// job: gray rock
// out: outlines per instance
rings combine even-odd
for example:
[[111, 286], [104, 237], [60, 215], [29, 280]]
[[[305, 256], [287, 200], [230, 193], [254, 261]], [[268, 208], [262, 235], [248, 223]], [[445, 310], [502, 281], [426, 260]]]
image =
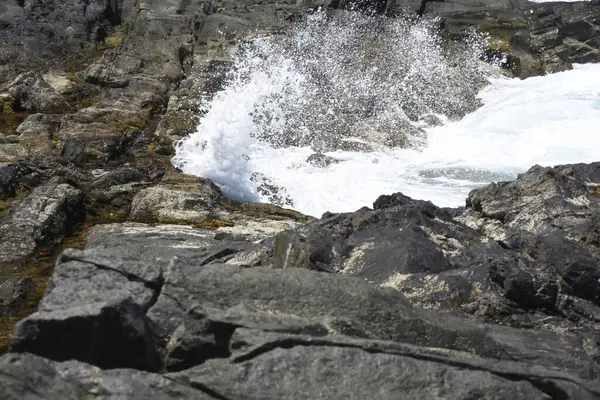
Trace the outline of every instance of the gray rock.
[[93, 250], [84, 251], [72, 249], [67, 249], [61, 255], [57, 261], [52, 278], [48, 283], [45, 295], [39, 305], [39, 312], [50, 312], [68, 308], [74, 305], [80, 305], [111, 302], [126, 297], [130, 297], [145, 310], [149, 309], [155, 301], [162, 284], [162, 270], [160, 265], [152, 265], [139, 260], [135, 260], [133, 254], [123, 258], [116, 258], [109, 252], [104, 252]]
[[205, 184], [201, 182], [195, 187], [190, 187], [188, 191], [178, 190], [174, 190], [166, 187], [156, 186], [142, 190], [137, 194], [133, 200], [131, 208], [131, 217], [135, 220], [143, 222], [167, 222], [179, 221], [183, 223], [198, 223], [217, 216], [215, 210], [218, 206], [221, 195], [219, 188], [211, 182], [207, 180]]
[[368, 398], [395, 399], [404, 396], [417, 399], [431, 399], [443, 397], [462, 399], [477, 397], [504, 399], [508, 397], [544, 399], [550, 397], [593, 399], [597, 393], [580, 383], [576, 378], [558, 374], [554, 371], [532, 368], [524, 368], [516, 363], [500, 362], [488, 367], [477, 360], [458, 353], [365, 341], [353, 341], [345, 339], [320, 339], [297, 335], [268, 334], [258, 331], [237, 329], [231, 343], [242, 347], [231, 360], [210, 360], [202, 365], [183, 372], [169, 375], [177, 380], [195, 386], [208, 387], [223, 398], [234, 399], [277, 399], [281, 398], [302, 399], [328, 399], [337, 398], [360, 399]]
[[0, 225], [0, 265], [10, 265], [19, 266], [24, 264], [30, 258], [36, 255], [39, 249], [44, 246], [51, 246], [57, 241], [73, 232], [74, 226], [85, 218], [85, 209], [83, 203], [83, 193], [69, 185], [55, 182], [50, 182], [33, 190], [28, 196], [12, 205], [7, 215]]
[[67, 173], [59, 164], [45, 157], [28, 157], [6, 165], [0, 166], [0, 200], [4, 200], [15, 197], [22, 186], [31, 187], [35, 187], [55, 176], [65, 176]]
[[123, 224], [107, 224], [94, 226], [87, 235], [86, 244], [88, 249], [95, 249], [101, 254], [106, 253], [119, 257], [146, 262], [151, 266], [159, 266], [166, 267], [175, 256], [182, 261], [196, 265], [204, 265], [212, 262], [229, 263], [255, 266], [267, 258], [265, 247], [258, 243], [253, 243], [252, 238], [220, 231], [202, 229], [179, 225], [161, 225], [153, 226], [136, 223], [127, 223]]
[[200, 268], [174, 263], [165, 274], [165, 283], [157, 301], [148, 314], [162, 330], [161, 334], [169, 335], [188, 321], [188, 311], [197, 305], [207, 308], [225, 309], [239, 307], [252, 312], [264, 312], [303, 319], [321, 318], [338, 320], [335, 325], [344, 327], [342, 331], [345, 335], [416, 344], [421, 346], [446, 348], [469, 352], [480, 356], [504, 359], [534, 359], [547, 366], [563, 369], [568, 364], [572, 372], [577, 371], [585, 376], [592, 365], [588, 355], [581, 348], [580, 337], [560, 334], [562, 346], [554, 346], [559, 336], [549, 332], [538, 332], [479, 324], [467, 319], [452, 317], [437, 313], [413, 309], [399, 292], [389, 289], [380, 289], [360, 279], [316, 272], [295, 268], [273, 270], [259, 267], [247, 269], [222, 265], [210, 265]]
[[[504, 271], [497, 271], [502, 286], [508, 276], [512, 276], [506, 284], [512, 287], [509, 292], [523, 300], [526, 296], [529, 300], [547, 302], [556, 296], [557, 292], [597, 302], [600, 295], [600, 274], [597, 267], [599, 254], [597, 221], [600, 217], [600, 199], [597, 192], [597, 187], [600, 180], [600, 163], [560, 166], [552, 168], [533, 167], [515, 181], [495, 183], [471, 192], [467, 201], [467, 212], [461, 219], [479, 225], [485, 233], [487, 226], [495, 225], [495, 230], [488, 229], [487, 235], [492, 235], [505, 247], [528, 255], [539, 262], [542, 268], [535, 271], [515, 265], [506, 266]], [[521, 283], [513, 282], [515, 278]]]
[[20, 75], [7, 85], [3, 90], [10, 94], [12, 98], [13, 109], [25, 110], [29, 112], [39, 113], [37, 112], [48, 113], [59, 111], [66, 111], [71, 108], [66, 99], [59, 93], [54, 90], [42, 77], [38, 72], [30, 71]]
[[101, 26], [113, 27], [119, 24], [124, 16], [120, 9], [124, 2], [111, 0], [97, 0], [87, 3], [83, 3], [76, 0], [58, 1], [52, 0], [42, 2], [38, 0], [9, 0], [0, 7], [0, 28], [2, 32], [2, 39], [0, 49], [0, 82], [3, 83], [13, 79], [20, 71], [37, 70], [55, 62], [59, 59], [77, 51], [81, 51], [81, 47], [93, 42], [95, 31]]
[[97, 398], [114, 400], [155, 398], [160, 399], [186, 399], [213, 400], [215, 397], [157, 374], [128, 369], [119, 369], [105, 370], [77, 361], [57, 362], [29, 354], [20, 354], [10, 353], [0, 357], [0, 390], [5, 400], [30, 400], [37, 399], [60, 400], [76, 400], [84, 398]]
[[498, 220], [508, 227], [527, 231], [536, 234], [546, 234], [562, 230], [570, 230], [590, 219], [593, 213], [599, 210], [600, 206], [596, 192], [600, 181], [600, 163], [558, 166], [554, 168], [535, 166], [525, 173], [519, 176], [516, 181], [495, 183], [470, 193], [467, 202], [467, 206], [478, 212], [484, 217]]
[[27, 301], [36, 288], [35, 284], [31, 278], [7, 278], [5, 279], [0, 279], [0, 318], [11, 316], [15, 316], [27, 307]]
[[35, 313], [16, 324], [9, 351], [30, 353], [58, 361], [63, 361], [73, 359], [89, 363], [104, 368], [131, 368], [156, 372], [160, 367], [160, 361], [154, 335], [152, 324], [143, 313], [142, 307], [129, 297], [108, 303], [85, 303], [79, 306], [73, 306], [54, 311]]

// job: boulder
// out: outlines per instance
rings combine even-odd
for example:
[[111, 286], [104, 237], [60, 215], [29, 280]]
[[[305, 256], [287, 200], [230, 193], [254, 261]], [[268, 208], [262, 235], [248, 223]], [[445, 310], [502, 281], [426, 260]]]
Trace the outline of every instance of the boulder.
[[2, 278], [0, 281], [0, 319], [9, 316], [15, 316], [28, 307], [27, 302], [33, 292], [35, 291], [36, 287], [32, 279], [28, 278]]
[[141, 190], [132, 201], [131, 216], [133, 219], [145, 222], [166, 222], [179, 221], [185, 223], [199, 223], [208, 219], [216, 217], [216, 208], [218, 207], [221, 196], [221, 192], [218, 187], [208, 180], [198, 180], [198, 184], [195, 188], [191, 186], [189, 191], [175, 190], [160, 186], [156, 186], [146, 189]]
[[7, 215], [0, 224], [0, 266], [22, 266], [32, 257], [36, 256], [41, 247], [50, 247], [64, 237], [72, 234], [76, 224], [85, 218], [85, 208], [83, 202], [83, 192], [69, 185], [55, 180], [34, 189], [27, 197], [12, 204]]
[[34, 113], [50, 113], [60, 111], [66, 111], [70, 109], [70, 106], [65, 98], [46, 82], [40, 74], [34, 71], [30, 71], [20, 75], [1, 90], [7, 92], [12, 98], [12, 110], [23, 110]]

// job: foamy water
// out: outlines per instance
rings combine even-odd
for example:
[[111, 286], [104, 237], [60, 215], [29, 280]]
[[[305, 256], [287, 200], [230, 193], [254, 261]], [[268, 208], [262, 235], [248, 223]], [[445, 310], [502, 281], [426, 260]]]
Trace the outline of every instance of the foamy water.
[[250, 79], [243, 79], [218, 94], [212, 102], [196, 133], [180, 143], [174, 163], [188, 173], [210, 178], [229, 195], [247, 201], [268, 201], [268, 197], [257, 190], [256, 177], [266, 177], [271, 184], [284, 189], [282, 194], [293, 201], [292, 208], [307, 214], [318, 216], [327, 211], [337, 212], [352, 211], [371, 204], [380, 195], [399, 191], [414, 198], [427, 199], [440, 206], [462, 206], [469, 191], [492, 181], [512, 179], [535, 164], [552, 165], [600, 160], [600, 78], [600, 65], [576, 65], [574, 70], [525, 80], [490, 77], [490, 84], [478, 94], [484, 105], [458, 121], [427, 129], [422, 145], [411, 149], [389, 148], [382, 146], [371, 152], [345, 151], [340, 150], [324, 153], [338, 161], [326, 167], [315, 167], [305, 160], [315, 152], [311, 147], [279, 147], [252, 136], [257, 129], [257, 121], [252, 115], [261, 101], [283, 89], [301, 91], [292, 95], [302, 95], [302, 76], [297, 74], [294, 63], [280, 62], [268, 71], [257, 69]]

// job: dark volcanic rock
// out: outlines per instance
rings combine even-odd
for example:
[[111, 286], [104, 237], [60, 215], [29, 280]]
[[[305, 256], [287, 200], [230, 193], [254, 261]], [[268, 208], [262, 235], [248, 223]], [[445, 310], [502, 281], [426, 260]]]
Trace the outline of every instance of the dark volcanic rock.
[[590, 229], [589, 222], [593, 222], [593, 217], [600, 209], [598, 194], [598, 186], [600, 182], [600, 162], [588, 164], [577, 164], [553, 167], [555, 168], [535, 166], [514, 181], [508, 182], [493, 183], [483, 188], [472, 191], [467, 201], [467, 206], [478, 212], [484, 217], [500, 221], [507, 227], [523, 230], [536, 234], [546, 234], [560, 230], [577, 230], [585, 225]]
[[[58, 361], [73, 358], [106, 368], [125, 367], [169, 371], [168, 379], [219, 398], [362, 398], [375, 391], [378, 398], [397, 398], [399, 392], [418, 398], [486, 396], [528, 398], [594, 399], [600, 394], [597, 382], [600, 338], [595, 327], [600, 318], [598, 306], [596, 219], [596, 164], [542, 169], [534, 168], [516, 181], [473, 191], [466, 209], [445, 209], [398, 194], [379, 197], [372, 207], [345, 214], [325, 214], [322, 219], [280, 234], [273, 240], [233, 227], [217, 231], [169, 225], [115, 224], [95, 227], [88, 235], [88, 251], [65, 251], [59, 260], [38, 311], [18, 324], [12, 342], [11, 351], [35, 353]], [[529, 222], [549, 219], [559, 219], [539, 230]], [[548, 213], [547, 199], [563, 217]], [[516, 327], [480, 323], [479, 317], [497, 324], [510, 324]]]
[[[494, 184], [472, 192], [465, 208], [450, 210], [398, 194], [381, 196], [372, 207], [345, 214], [328, 214], [302, 227], [305, 217], [271, 205], [241, 204], [227, 198], [209, 180], [185, 179], [166, 168], [172, 141], [194, 130], [207, 102], [222, 86], [237, 44], [251, 35], [282, 31], [307, 10], [322, 6], [408, 16], [440, 17], [440, 29], [455, 40], [473, 26], [491, 35], [487, 58], [506, 57], [506, 65], [520, 78], [569, 68], [571, 63], [599, 61], [600, 7], [579, 2], [535, 4], [519, 0], [373, 1], [241, 1], [7, 0], [0, 4], [0, 75], [2, 111], [23, 113], [4, 130], [12, 135], [2, 138], [0, 177], [1, 212], [16, 198], [0, 222], [0, 266], [18, 267], [68, 234], [85, 216], [84, 201], [95, 218], [147, 222], [97, 225], [87, 232], [87, 251], [67, 250], [60, 256], [37, 311], [17, 324], [10, 348], [15, 352], [0, 358], [1, 398], [184, 398], [215, 399], [436, 398], [599, 399], [600, 345], [600, 163], [532, 169], [514, 182]], [[34, 287], [30, 279], [0, 278], [0, 316], [18, 314], [26, 304]], [[333, 160], [316, 155], [309, 161], [324, 167]], [[283, 191], [262, 187], [285, 200]]]
[[[368, 398], [393, 399], [404, 397], [419, 399], [433, 399], [447, 396], [456, 399], [480, 398], [505, 399], [509, 397], [543, 399], [550, 397], [592, 399], [596, 394], [573, 380], [550, 371], [525, 370], [516, 363], [500, 362], [488, 369], [476, 359], [470, 359], [458, 353], [447, 353], [404, 345], [342, 339], [323, 339], [297, 335], [267, 334], [256, 330], [239, 329], [233, 334], [232, 345], [237, 347], [231, 360], [211, 360], [200, 366], [170, 376], [180, 381], [209, 388], [224, 398], [235, 399], [277, 399], [282, 398], [305, 399], [330, 399], [337, 398], [360, 399]], [[228, 382], [238, 382], [234, 386]], [[272, 381], [271, 385], [263, 384]]]
[[24, 319], [17, 324], [11, 341], [10, 350], [14, 352], [24, 352], [36, 354], [51, 359], [61, 361], [73, 359], [83, 361], [104, 368], [132, 368], [151, 371], [158, 370], [160, 365], [152, 324], [145, 316], [141, 306], [129, 298], [107, 303], [89, 303], [79, 306], [74, 306], [55, 311], [38, 312]]
[[[598, 262], [600, 255], [600, 246], [598, 224], [600, 213], [600, 196], [597, 191], [600, 180], [600, 163], [558, 166], [553, 168], [534, 167], [514, 181], [497, 183], [472, 191], [467, 201], [467, 212], [458, 219], [479, 229], [504, 247], [538, 262], [538, 267], [524, 271], [517, 265], [509, 265], [506, 270], [498, 270], [496, 274], [502, 286], [507, 275], [512, 276], [507, 283], [511, 287], [512, 297], [533, 300], [530, 295], [545, 303], [556, 296], [559, 303], [564, 304], [560, 299], [562, 295], [578, 297], [599, 304], [600, 288]], [[566, 315], [573, 315], [567, 310], [563, 310], [559, 307]], [[594, 321], [597, 319], [584, 312]]]
[[179, 383], [157, 374], [128, 369], [122, 369], [102, 370], [94, 366], [77, 361], [57, 362], [29, 354], [16, 354], [12, 353], [0, 357], [0, 390], [3, 399], [10, 400], [38, 399], [59, 400], [78, 400], [84, 398], [121, 399], [185, 399], [214, 400], [215, 398], [201, 391]]
[[53, 161], [44, 157], [29, 157], [7, 165], [0, 166], [0, 200], [5, 200], [16, 196], [18, 190], [22, 187], [27, 187], [32, 188], [44, 182], [54, 176], [59, 175], [64, 175], [66, 172], [60, 165]]

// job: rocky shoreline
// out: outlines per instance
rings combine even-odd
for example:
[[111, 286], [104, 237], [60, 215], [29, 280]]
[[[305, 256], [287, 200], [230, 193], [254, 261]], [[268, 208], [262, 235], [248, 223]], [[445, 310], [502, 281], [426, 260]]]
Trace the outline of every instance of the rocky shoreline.
[[273, 205], [240, 202], [227, 198], [210, 180], [184, 175], [171, 166], [172, 143], [194, 129], [201, 110], [198, 102], [220, 88], [237, 43], [257, 33], [278, 33], [317, 7], [372, 9], [390, 16], [440, 17], [440, 30], [451, 41], [473, 26], [491, 35], [488, 56], [506, 55], [506, 68], [516, 76], [525, 77], [571, 68], [571, 63], [600, 62], [600, 6], [589, 2], [536, 4], [519, 1], [452, 1], [320, 2], [129, 0], [62, 1], [10, 0], [0, 5], [0, 234], [0, 350], [0, 393], [8, 399], [41, 398], [181, 398], [208, 399], [351, 398], [522, 398], [591, 399], [600, 398], [600, 162], [543, 168], [535, 165], [515, 181], [495, 183], [471, 192], [464, 208], [446, 209], [398, 194], [379, 196], [372, 207], [345, 214], [328, 213], [317, 219]]

